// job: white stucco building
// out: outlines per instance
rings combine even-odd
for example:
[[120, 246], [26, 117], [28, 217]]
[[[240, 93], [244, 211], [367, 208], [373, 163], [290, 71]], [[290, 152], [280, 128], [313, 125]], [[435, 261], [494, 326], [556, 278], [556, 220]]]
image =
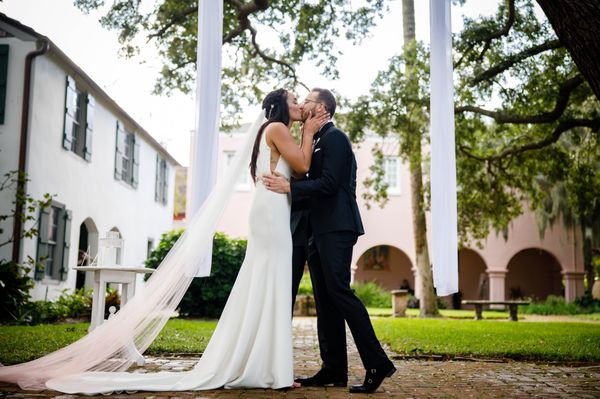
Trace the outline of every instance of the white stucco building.
[[[55, 298], [63, 289], [79, 287], [85, 283], [84, 276], [71, 269], [77, 263], [82, 251], [89, 251], [92, 258], [97, 254], [98, 238], [110, 231], [119, 231], [125, 242], [120, 264], [141, 266], [150, 248], [157, 243], [162, 233], [172, 228], [175, 166], [180, 164], [84, 72], [48, 38], [0, 13], [0, 174], [18, 170], [26, 172], [29, 180], [24, 188], [31, 197], [41, 199], [45, 193], [54, 194], [52, 206], [43, 212], [35, 212], [36, 220], [24, 223], [28, 229], [33, 222], [40, 231], [36, 238], [16, 240], [11, 244], [0, 247], [0, 258], [24, 262], [28, 256], [42, 261], [43, 267], [35, 272], [36, 285], [32, 292], [33, 299]], [[0, 214], [9, 214], [13, 210], [17, 186], [0, 191]], [[0, 236], [0, 242], [4, 242], [13, 235], [12, 219], [1, 223], [4, 230]]]

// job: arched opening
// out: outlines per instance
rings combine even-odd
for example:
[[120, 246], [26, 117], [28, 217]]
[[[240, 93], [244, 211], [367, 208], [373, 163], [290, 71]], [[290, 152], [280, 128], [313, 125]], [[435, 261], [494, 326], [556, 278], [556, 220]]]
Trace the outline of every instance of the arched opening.
[[543, 300], [550, 295], [563, 296], [561, 268], [560, 264], [552, 254], [542, 249], [536, 248], [532, 248], [523, 250], [514, 255], [508, 263], [505, 287], [505, 295], [506, 299], [528, 298]]
[[[459, 252], [458, 266], [459, 278], [459, 293], [452, 296], [452, 308], [461, 308], [461, 299], [469, 300], [484, 299], [489, 299], [489, 285], [487, 277], [485, 260], [475, 251], [467, 248], [462, 248]], [[466, 308], [473, 305], [465, 305]]]
[[369, 249], [362, 254], [357, 263], [357, 268], [354, 277], [354, 282], [366, 282], [371, 281], [375, 282], [385, 289], [390, 290], [405, 288], [414, 293], [415, 285], [415, 280], [410, 259], [404, 252], [395, 247], [386, 245], [379, 245]]
[[[89, 266], [97, 253], [98, 245], [98, 231], [95, 224], [91, 218], [86, 218], [81, 224], [79, 230], [78, 255], [77, 258], [77, 266]], [[92, 285], [92, 281], [87, 281], [86, 277], [87, 273], [83, 271], [77, 271], [76, 278], [76, 290], [84, 287], [88, 287]]]

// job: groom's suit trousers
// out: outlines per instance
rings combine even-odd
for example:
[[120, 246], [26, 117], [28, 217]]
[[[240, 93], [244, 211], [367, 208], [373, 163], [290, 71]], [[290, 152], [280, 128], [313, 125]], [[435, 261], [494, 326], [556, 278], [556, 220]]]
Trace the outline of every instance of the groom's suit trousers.
[[352, 259], [352, 250], [357, 240], [357, 233], [349, 231], [340, 231], [315, 236], [309, 250], [309, 262], [318, 316], [318, 326], [320, 350], [324, 368], [346, 372], [348, 367], [345, 322], [346, 320], [353, 337], [363, 364], [367, 370], [389, 365], [389, 360], [377, 339], [365, 307], [350, 287], [350, 267]]

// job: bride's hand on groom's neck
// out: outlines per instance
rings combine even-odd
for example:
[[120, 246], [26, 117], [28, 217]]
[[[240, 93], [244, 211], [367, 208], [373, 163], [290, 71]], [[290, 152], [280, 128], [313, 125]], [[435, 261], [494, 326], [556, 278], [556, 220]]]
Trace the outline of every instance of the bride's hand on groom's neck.
[[319, 130], [330, 118], [330, 114], [325, 110], [315, 113], [311, 110], [308, 117], [305, 121], [302, 128], [303, 130], [303, 135], [308, 135], [312, 138]]

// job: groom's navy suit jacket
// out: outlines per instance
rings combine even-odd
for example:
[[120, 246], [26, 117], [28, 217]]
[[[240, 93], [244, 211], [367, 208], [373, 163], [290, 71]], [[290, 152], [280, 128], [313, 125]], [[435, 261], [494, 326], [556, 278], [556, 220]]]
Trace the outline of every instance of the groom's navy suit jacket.
[[309, 213], [309, 217], [312, 234], [316, 236], [325, 233], [340, 231], [350, 231], [360, 235], [365, 234], [356, 200], [356, 175], [357, 165], [348, 136], [343, 132], [334, 126], [333, 122], [327, 122], [315, 136], [316, 143], [313, 150], [311, 165], [309, 172], [309, 178], [305, 180], [295, 180], [291, 182], [291, 193], [293, 204], [305, 202]]

